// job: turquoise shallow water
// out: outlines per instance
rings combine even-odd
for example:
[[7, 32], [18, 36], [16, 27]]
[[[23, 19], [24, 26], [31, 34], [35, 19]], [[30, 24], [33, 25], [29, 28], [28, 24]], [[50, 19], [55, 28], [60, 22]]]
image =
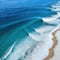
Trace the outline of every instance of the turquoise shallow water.
[[[42, 52], [41, 54], [43, 48], [44, 49], [45, 53], [47, 48], [48, 50], [51, 44], [52, 46], [52, 44], [51, 40], [48, 40], [48, 34], [55, 28], [60, 24], [60, 22], [59, 18], [54, 21], [50, 22], [46, 22], [41, 18], [47, 17], [51, 17], [55, 15], [57, 15], [57, 11], [53, 11], [52, 8], [51, 4], [52, 6], [55, 2], [56, 4], [56, 1], [50, 1], [50, 2], [47, 0], [46, 2], [42, 1], [26, 1], [25, 0], [25, 6], [23, 2], [24, 2], [24, 1], [19, 2], [20, 1], [10, 1], [6, 0], [5, 2], [3, 1], [1, 1], [2, 5], [1, 3], [0, 14], [0, 56], [1, 60], [20, 60], [18, 59], [23, 60], [34, 60], [32, 59], [31, 59], [28, 57], [32, 55], [30, 54], [34, 55], [34, 53], [33, 53], [35, 49], [39, 44], [40, 48], [40, 53], [39, 51], [41, 58], [40, 56], [40, 60], [43, 59], [42, 56], [45, 57], [45, 56]], [[44, 48], [41, 47], [47, 47], [46, 49]], [[15, 4], [12, 3], [14, 2]]]

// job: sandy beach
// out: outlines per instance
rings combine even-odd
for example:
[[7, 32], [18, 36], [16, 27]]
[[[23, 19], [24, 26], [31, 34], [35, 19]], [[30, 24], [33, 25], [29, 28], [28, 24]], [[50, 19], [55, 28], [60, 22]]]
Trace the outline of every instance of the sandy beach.
[[[49, 55], [43, 60], [50, 60], [50, 58], [54, 57], [54, 53], [55, 55], [54, 50], [54, 49], [57, 44], [58, 41], [55, 35], [56, 35], [57, 31], [60, 31], [60, 29], [55, 30], [52, 34], [53, 38], [52, 37], [53, 43], [52, 49], [51, 47], [49, 50]], [[53, 60], [52, 58], [51, 60]]]

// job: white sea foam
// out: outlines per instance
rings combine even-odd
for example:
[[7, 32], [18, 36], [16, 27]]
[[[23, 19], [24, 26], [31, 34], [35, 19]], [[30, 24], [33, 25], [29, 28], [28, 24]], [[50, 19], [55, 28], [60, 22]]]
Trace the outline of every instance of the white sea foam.
[[8, 50], [5, 55], [1, 58], [3, 60], [8, 57], [8, 55], [12, 52], [14, 45], [15, 47], [15, 42]]
[[54, 11], [58, 11], [56, 12], [60, 11], [60, 1], [58, 2], [54, 5], [52, 5], [52, 10]]
[[52, 8], [53, 11], [57, 11], [58, 13], [60, 11], [60, 7], [58, 8]]
[[[53, 42], [52, 40], [49, 40], [49, 38], [45, 38], [47, 39], [43, 41], [43, 38], [42, 41], [38, 43], [38, 44], [31, 54], [29, 59], [29, 56], [27, 60], [37, 60], [35, 59], [39, 60], [43, 60], [47, 55], [48, 57], [49, 49], [50, 47], [51, 49]], [[48, 36], [47, 35], [47, 37], [48, 37]]]
[[60, 17], [60, 13], [57, 13], [57, 14], [50, 17], [43, 18], [42, 17], [43, 21], [48, 22], [55, 20], [59, 17]]
[[[26, 30], [28, 34], [33, 40], [40, 41], [40, 34], [34, 31], [31, 30], [35, 30], [30, 27], [28, 30], [26, 27], [25, 31]], [[29, 30], [30, 30], [30, 31], [29, 32]], [[32, 31], [32, 32], [31, 33], [31, 31]]]
[[12, 53], [10, 53], [10, 55], [5, 59], [8, 60], [16, 60], [20, 58], [22, 60], [24, 58], [25, 54], [26, 51], [34, 44], [34, 40], [33, 40], [29, 37], [28, 37], [23, 40], [25, 41], [23, 41], [15, 46], [15, 47]]

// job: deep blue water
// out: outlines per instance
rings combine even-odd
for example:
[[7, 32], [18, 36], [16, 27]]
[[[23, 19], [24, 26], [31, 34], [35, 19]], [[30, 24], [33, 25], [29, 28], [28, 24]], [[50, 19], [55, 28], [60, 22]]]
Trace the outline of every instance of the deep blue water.
[[[34, 31], [35, 33], [34, 28], [36, 28], [41, 27], [39, 28], [46, 26], [53, 26], [54, 27], [58, 24], [53, 23], [51, 24], [43, 21], [42, 18], [45, 17], [50, 17], [57, 14], [57, 12], [55, 11], [53, 11], [49, 8], [51, 8], [51, 4], [53, 4], [57, 2], [58, 1], [60, 0], [49, 0], [51, 1], [47, 0], [41, 0], [43, 1], [39, 0], [19, 0], [21, 1], [17, 0], [18, 1], [14, 0], [0, 0], [0, 58], [3, 60], [5, 60], [3, 58], [10, 47], [15, 43], [16, 43], [16, 47], [21, 42], [23, 41], [24, 44], [25, 38], [30, 36], [27, 34]], [[31, 45], [27, 45], [30, 44], [37, 42], [33, 40], [35, 39], [33, 39], [29, 38], [29, 40], [27, 39], [30, 43], [26, 42], [29, 44], [26, 45], [30, 46]], [[9, 60], [9, 58], [7, 59], [6, 57], [6, 60]], [[23, 46], [25, 45], [23, 44], [22, 44]], [[21, 60], [23, 60], [22, 58]], [[14, 52], [14, 49], [13, 50]]]

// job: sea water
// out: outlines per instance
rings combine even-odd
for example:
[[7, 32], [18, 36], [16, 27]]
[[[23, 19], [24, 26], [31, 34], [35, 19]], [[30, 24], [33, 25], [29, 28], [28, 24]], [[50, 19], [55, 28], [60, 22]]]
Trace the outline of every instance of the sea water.
[[59, 6], [60, 8], [60, 4], [59, 1], [55, 0], [57, 1], [51, 1], [49, 2], [48, 0], [46, 1], [33, 0], [32, 2], [32, 0], [28, 0], [27, 2], [27, 0], [15, 1], [11, 1], [5, 0], [7, 1], [2, 0], [1, 2], [0, 15], [0, 19], [1, 17], [0, 22], [0, 60], [42, 60], [46, 57], [48, 56], [49, 52], [49, 48], [51, 48], [53, 44], [53, 42], [51, 38], [52, 38], [50, 34], [55, 28], [60, 26], [60, 11], [58, 10], [60, 10]]

